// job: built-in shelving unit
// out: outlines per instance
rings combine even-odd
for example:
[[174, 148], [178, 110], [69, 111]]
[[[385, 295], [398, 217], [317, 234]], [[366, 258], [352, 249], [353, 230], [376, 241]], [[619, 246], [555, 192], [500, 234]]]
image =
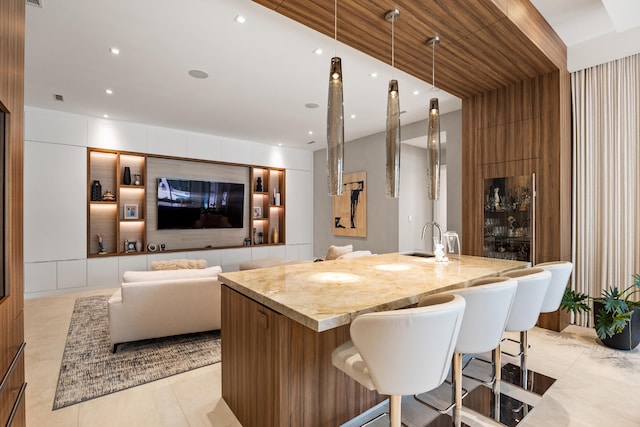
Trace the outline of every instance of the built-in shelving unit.
[[[283, 245], [285, 241], [285, 170], [278, 168], [211, 162], [196, 160], [162, 157], [157, 158], [151, 155], [90, 148], [87, 153], [88, 168], [87, 185], [87, 257], [99, 257], [149, 253], [148, 243], [166, 242], [169, 250], [202, 250], [198, 242], [191, 248], [177, 247], [176, 240], [187, 241], [185, 236], [176, 237], [175, 230], [165, 236], [166, 240], [161, 237], [162, 230], [148, 229], [148, 221], [155, 221], [155, 205], [149, 205], [155, 197], [153, 187], [146, 188], [156, 183], [147, 182], [151, 172], [151, 181], [155, 181], [149, 162], [163, 162], [162, 170], [171, 168], [172, 162], [178, 161], [183, 169], [185, 161], [200, 165], [206, 163], [239, 169], [249, 176], [249, 202], [245, 201], [245, 209], [249, 209], [248, 222], [245, 226], [245, 245]], [[235, 248], [243, 245], [241, 235]], [[235, 247], [226, 243], [220, 247]], [[158, 173], [157, 164], [153, 170]]]
[[285, 240], [285, 196], [284, 192], [285, 186], [285, 169], [272, 168], [252, 167], [251, 172], [251, 241], [252, 245], [273, 245], [284, 244]]
[[146, 174], [146, 156], [142, 154], [116, 152], [90, 149], [88, 153], [88, 222], [87, 253], [89, 257], [111, 255], [120, 255], [145, 252], [145, 193], [144, 178]]

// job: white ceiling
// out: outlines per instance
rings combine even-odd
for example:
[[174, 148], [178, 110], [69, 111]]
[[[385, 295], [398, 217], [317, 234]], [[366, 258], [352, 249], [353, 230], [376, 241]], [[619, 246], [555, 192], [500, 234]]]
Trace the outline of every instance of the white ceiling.
[[[42, 0], [43, 8], [27, 6], [25, 64], [25, 105], [32, 107], [45, 108], [98, 117], [108, 114], [110, 120], [121, 120], [311, 150], [324, 148], [326, 139], [326, 106], [330, 58], [336, 54], [342, 58], [344, 79], [345, 139], [350, 140], [384, 131], [388, 80], [393, 76], [391, 67], [285, 17], [248, 0], [183, 0], [179, 1], [125, 0]], [[639, 20], [627, 18], [640, 16], [638, 0], [532, 0], [569, 47], [569, 69], [576, 61], [583, 64], [585, 56], [600, 63], [640, 51]], [[399, 82], [403, 125], [426, 119], [428, 99], [434, 95], [430, 85], [395, 69], [393, 75]], [[442, 112], [454, 111], [461, 108], [461, 100], [438, 90]], [[609, 42], [600, 48], [606, 58], [601, 61], [591, 47], [615, 37], [624, 37], [624, 46], [613, 49]], [[208, 79], [194, 79], [187, 74], [192, 68], [209, 73]], [[109, 47], [118, 47], [122, 53], [116, 57], [109, 52]], [[247, 18], [243, 25], [233, 21], [238, 14]], [[64, 102], [54, 101], [54, 94], [64, 95]], [[319, 104], [318, 109], [305, 108], [306, 103]], [[321, 47], [325, 53], [317, 55], [311, 51]], [[437, 75], [437, 51], [436, 47], [436, 80], [447, 77]], [[372, 72], [378, 72], [378, 78], [369, 77]], [[106, 94], [105, 89], [113, 89], [113, 95]], [[381, 18], [381, 25], [391, 26]], [[618, 10], [624, 2], [627, 9]]]

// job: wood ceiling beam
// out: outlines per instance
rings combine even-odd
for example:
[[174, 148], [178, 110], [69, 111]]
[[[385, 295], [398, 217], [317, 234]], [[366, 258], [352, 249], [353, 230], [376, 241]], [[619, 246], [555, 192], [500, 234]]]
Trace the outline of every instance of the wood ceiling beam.
[[[566, 47], [550, 26], [528, 0], [401, 0], [394, 2], [378, 0], [344, 0], [338, 3], [338, 40], [389, 65], [391, 56], [391, 37], [389, 25], [384, 18], [386, 12], [395, 7], [401, 11], [401, 18], [395, 22], [395, 63], [397, 68], [427, 82], [432, 81], [432, 52], [426, 41], [437, 34], [442, 40], [436, 48], [436, 86], [461, 98], [465, 98], [557, 70], [566, 70]], [[334, 37], [334, 0], [253, 0], [258, 3], [330, 37]]]

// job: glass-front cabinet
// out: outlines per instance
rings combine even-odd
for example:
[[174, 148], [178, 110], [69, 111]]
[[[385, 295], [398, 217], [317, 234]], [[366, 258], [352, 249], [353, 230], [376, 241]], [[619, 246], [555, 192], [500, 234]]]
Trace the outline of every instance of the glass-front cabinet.
[[535, 256], [535, 174], [527, 175], [484, 179], [484, 234], [483, 255], [487, 257], [534, 262]]

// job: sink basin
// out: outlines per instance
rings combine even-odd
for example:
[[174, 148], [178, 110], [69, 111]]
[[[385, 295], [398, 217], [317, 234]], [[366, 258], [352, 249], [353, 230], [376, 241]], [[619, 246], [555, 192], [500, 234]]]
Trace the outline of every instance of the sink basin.
[[426, 258], [430, 258], [434, 257], [434, 255], [430, 253], [417, 251], [413, 251], [415, 252], [410, 252], [402, 253], [402, 255], [420, 257]]

